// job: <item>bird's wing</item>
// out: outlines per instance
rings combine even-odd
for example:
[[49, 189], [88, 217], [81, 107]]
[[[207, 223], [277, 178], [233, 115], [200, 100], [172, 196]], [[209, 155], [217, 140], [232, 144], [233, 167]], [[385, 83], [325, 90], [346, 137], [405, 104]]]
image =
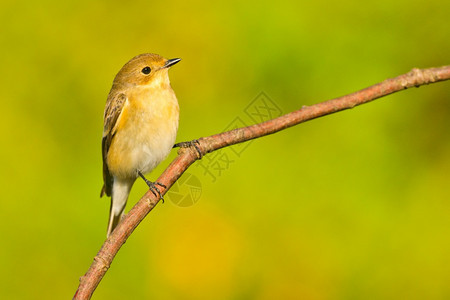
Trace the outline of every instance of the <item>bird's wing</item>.
[[110, 94], [107, 101], [104, 114], [104, 126], [102, 142], [103, 171], [104, 185], [101, 192], [101, 197], [106, 193], [107, 197], [111, 195], [113, 179], [109, 171], [107, 163], [107, 155], [113, 139], [117, 129], [117, 125], [123, 110], [124, 104], [126, 103], [127, 99], [126, 95], [122, 93], [116, 94]]

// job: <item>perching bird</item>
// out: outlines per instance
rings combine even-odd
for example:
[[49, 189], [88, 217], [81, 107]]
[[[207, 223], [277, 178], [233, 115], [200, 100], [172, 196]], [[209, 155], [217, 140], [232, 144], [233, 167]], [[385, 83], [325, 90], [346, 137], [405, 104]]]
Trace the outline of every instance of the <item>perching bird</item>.
[[136, 179], [140, 176], [144, 179], [153, 193], [161, 196], [157, 186], [162, 184], [148, 181], [144, 176], [155, 168], [161, 161], [165, 159], [174, 145], [178, 128], [179, 108], [176, 96], [171, 87], [168, 72], [169, 68], [182, 59], [166, 59], [156, 54], [142, 54], [133, 58], [123, 66], [114, 79], [112, 88], [108, 96], [104, 113], [104, 124], [102, 146], [104, 184], [101, 193], [111, 197], [111, 206], [107, 236], [109, 236], [120, 221], [123, 214], [130, 191]]

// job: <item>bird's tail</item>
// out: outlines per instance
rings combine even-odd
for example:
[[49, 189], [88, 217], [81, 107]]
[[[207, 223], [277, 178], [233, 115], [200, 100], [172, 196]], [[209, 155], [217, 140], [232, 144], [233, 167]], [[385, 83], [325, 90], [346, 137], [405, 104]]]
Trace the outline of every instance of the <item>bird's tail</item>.
[[112, 232], [120, 221], [122, 217], [132, 185], [133, 185], [134, 181], [125, 180], [121, 180], [114, 177], [113, 188], [112, 186], [111, 204], [110, 211], [108, 228], [107, 233], [108, 238]]

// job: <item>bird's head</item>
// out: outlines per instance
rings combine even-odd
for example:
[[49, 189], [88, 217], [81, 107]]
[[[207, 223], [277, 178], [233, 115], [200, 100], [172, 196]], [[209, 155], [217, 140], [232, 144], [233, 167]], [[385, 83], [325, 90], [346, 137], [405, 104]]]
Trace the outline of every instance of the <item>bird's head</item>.
[[157, 54], [148, 53], [135, 56], [123, 66], [114, 79], [114, 85], [130, 85], [134, 86], [139, 85], [147, 85], [163, 83], [169, 84], [168, 71], [169, 68], [180, 61], [181, 58], [167, 59]]

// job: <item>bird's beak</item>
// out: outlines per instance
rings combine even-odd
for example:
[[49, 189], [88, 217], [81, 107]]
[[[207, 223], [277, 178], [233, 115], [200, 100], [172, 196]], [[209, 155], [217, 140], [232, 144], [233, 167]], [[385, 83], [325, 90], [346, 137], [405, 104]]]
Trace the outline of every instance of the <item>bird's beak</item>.
[[174, 65], [180, 61], [182, 60], [179, 58], [173, 58], [175, 59], [171, 59], [167, 60], [167, 61], [164, 66], [163, 68], [168, 68]]

